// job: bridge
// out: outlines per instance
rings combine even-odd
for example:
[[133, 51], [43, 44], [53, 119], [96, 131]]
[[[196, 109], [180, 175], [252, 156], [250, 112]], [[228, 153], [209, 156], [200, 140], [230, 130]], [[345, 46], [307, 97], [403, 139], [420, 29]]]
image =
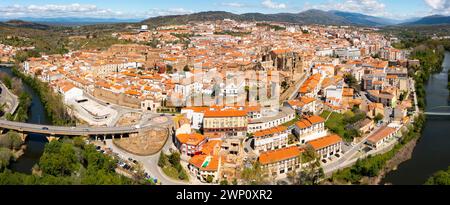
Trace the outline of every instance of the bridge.
[[437, 112], [433, 110], [436, 110], [444, 108], [450, 108], [450, 106], [437, 106], [439, 107], [435, 107], [428, 110], [430, 111], [427, 111], [423, 114], [430, 116], [450, 116], [450, 111], [442, 112]]
[[49, 135], [75, 136], [85, 136], [108, 135], [113, 135], [130, 134], [137, 133], [141, 130], [145, 129], [145, 127], [139, 129], [135, 126], [121, 127], [74, 127], [52, 126], [26, 123], [9, 121], [5, 120], [0, 120], [0, 127], [5, 129], [12, 130], [24, 133], [31, 133]]
[[[26, 123], [9, 121], [5, 120], [0, 120], [0, 129], [4, 129], [16, 131], [22, 134], [22, 137], [24, 140], [27, 134], [39, 134], [46, 135], [49, 140], [50, 141], [60, 136], [70, 136], [74, 137], [76, 136], [99, 137], [104, 139], [112, 137], [112, 138], [121, 137], [119, 138], [126, 137], [144, 132], [149, 131], [154, 128], [160, 127], [165, 127], [173, 122], [167, 117], [165, 121], [161, 120], [160, 122], [152, 121], [154, 123], [140, 126], [134, 125], [118, 127], [72, 127], [56, 126]], [[158, 119], [154, 118], [153, 120]]]

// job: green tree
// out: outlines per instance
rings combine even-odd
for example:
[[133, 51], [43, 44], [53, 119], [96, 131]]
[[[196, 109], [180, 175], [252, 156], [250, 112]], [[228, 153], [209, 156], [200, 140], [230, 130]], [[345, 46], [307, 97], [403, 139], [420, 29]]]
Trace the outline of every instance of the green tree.
[[12, 155], [10, 150], [6, 148], [0, 147], [0, 171], [4, 171], [2, 170], [4, 169], [9, 165]]
[[176, 166], [180, 165], [180, 154], [177, 152], [172, 153], [169, 157], [169, 161], [174, 167], [178, 167]]
[[74, 146], [71, 144], [66, 143], [62, 143], [58, 141], [53, 141], [46, 145], [44, 153], [40, 159], [39, 166], [44, 173], [55, 176], [70, 176], [73, 172], [73, 171], [77, 170], [77, 157], [75, 153]]
[[450, 185], [450, 167], [445, 171], [440, 171], [434, 174], [427, 180], [425, 184], [428, 185]]
[[244, 182], [245, 183], [249, 185], [261, 185], [267, 183], [265, 176], [267, 176], [267, 174], [265, 170], [263, 170], [261, 165], [258, 161], [254, 163], [252, 167], [243, 168], [245, 169], [242, 172], [242, 178]]
[[161, 151], [160, 156], [158, 162], [158, 166], [162, 168], [166, 166], [168, 161], [168, 159], [166, 155], [162, 152]]
[[180, 169], [182, 170], [179, 170], [178, 178], [181, 180], [185, 180], [188, 179], [188, 176], [185, 170], [184, 169]]
[[354, 87], [358, 86], [358, 82], [356, 78], [353, 75], [349, 74], [345, 74], [344, 77], [345, 84], [346, 82], [348, 86], [349, 84], [349, 87], [355, 88]]
[[73, 137], [73, 142], [74, 146], [79, 148], [83, 148], [85, 144], [85, 142], [82, 137], [75, 137], [74, 139]]
[[384, 117], [382, 114], [378, 113], [375, 117], [374, 120], [376, 123], [380, 122]]
[[183, 71], [188, 72], [190, 71], [190, 69], [188, 65], [185, 65], [183, 69]]
[[300, 157], [301, 157], [301, 162], [308, 164], [305, 168], [300, 170], [300, 172], [298, 176], [297, 183], [303, 185], [314, 185], [318, 184], [319, 180], [324, 177], [324, 173], [322, 167], [321, 169], [320, 161], [320, 157], [313, 148], [312, 146], [307, 146], [305, 150]]
[[222, 179], [224, 180], [220, 181], [220, 185], [229, 185], [228, 181], [226, 179]]
[[208, 174], [206, 181], [208, 183], [212, 183], [213, 181], [213, 176], [209, 175]]
[[23, 141], [19, 133], [18, 133], [14, 131], [9, 131], [8, 133], [4, 135], [0, 135], [0, 146], [11, 149], [19, 149], [24, 142]]

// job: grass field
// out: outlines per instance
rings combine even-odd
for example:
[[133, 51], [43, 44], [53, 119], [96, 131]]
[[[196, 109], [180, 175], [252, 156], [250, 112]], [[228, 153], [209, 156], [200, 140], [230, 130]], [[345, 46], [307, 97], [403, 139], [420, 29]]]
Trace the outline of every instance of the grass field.
[[[338, 134], [340, 136], [346, 141], [350, 141], [353, 139], [346, 137], [349, 135], [346, 135], [347, 131], [345, 128], [346, 126], [344, 119], [345, 118], [343, 114], [341, 114], [333, 112], [326, 122], [325, 121], [325, 126], [329, 129], [334, 133]], [[327, 118], [330, 114], [330, 111], [324, 111], [321, 115], [322, 118], [327, 119]]]

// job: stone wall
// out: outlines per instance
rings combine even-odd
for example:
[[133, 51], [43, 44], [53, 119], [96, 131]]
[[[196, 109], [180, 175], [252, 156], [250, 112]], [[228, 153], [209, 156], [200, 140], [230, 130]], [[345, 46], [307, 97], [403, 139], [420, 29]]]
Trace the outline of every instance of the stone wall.
[[141, 100], [132, 97], [124, 94], [122, 93], [118, 94], [111, 91], [100, 88], [95, 88], [93, 92], [93, 96], [103, 101], [109, 102], [110, 103], [128, 107], [136, 108], [140, 108], [141, 102]]

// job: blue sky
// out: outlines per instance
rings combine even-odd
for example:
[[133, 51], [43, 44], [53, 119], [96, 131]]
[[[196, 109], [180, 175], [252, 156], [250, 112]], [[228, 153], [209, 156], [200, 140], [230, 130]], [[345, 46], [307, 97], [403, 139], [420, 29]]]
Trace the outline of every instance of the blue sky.
[[144, 18], [163, 15], [184, 14], [202, 11], [209, 11], [214, 10], [227, 11], [237, 13], [255, 12], [268, 13], [275, 13], [286, 12], [295, 13], [310, 9], [335, 10], [351, 11], [370, 15], [401, 19], [424, 16], [432, 14], [437, 14], [450, 15], [450, 0], [0, 0], [0, 18], [37, 17], [84, 17], [117, 18]]

